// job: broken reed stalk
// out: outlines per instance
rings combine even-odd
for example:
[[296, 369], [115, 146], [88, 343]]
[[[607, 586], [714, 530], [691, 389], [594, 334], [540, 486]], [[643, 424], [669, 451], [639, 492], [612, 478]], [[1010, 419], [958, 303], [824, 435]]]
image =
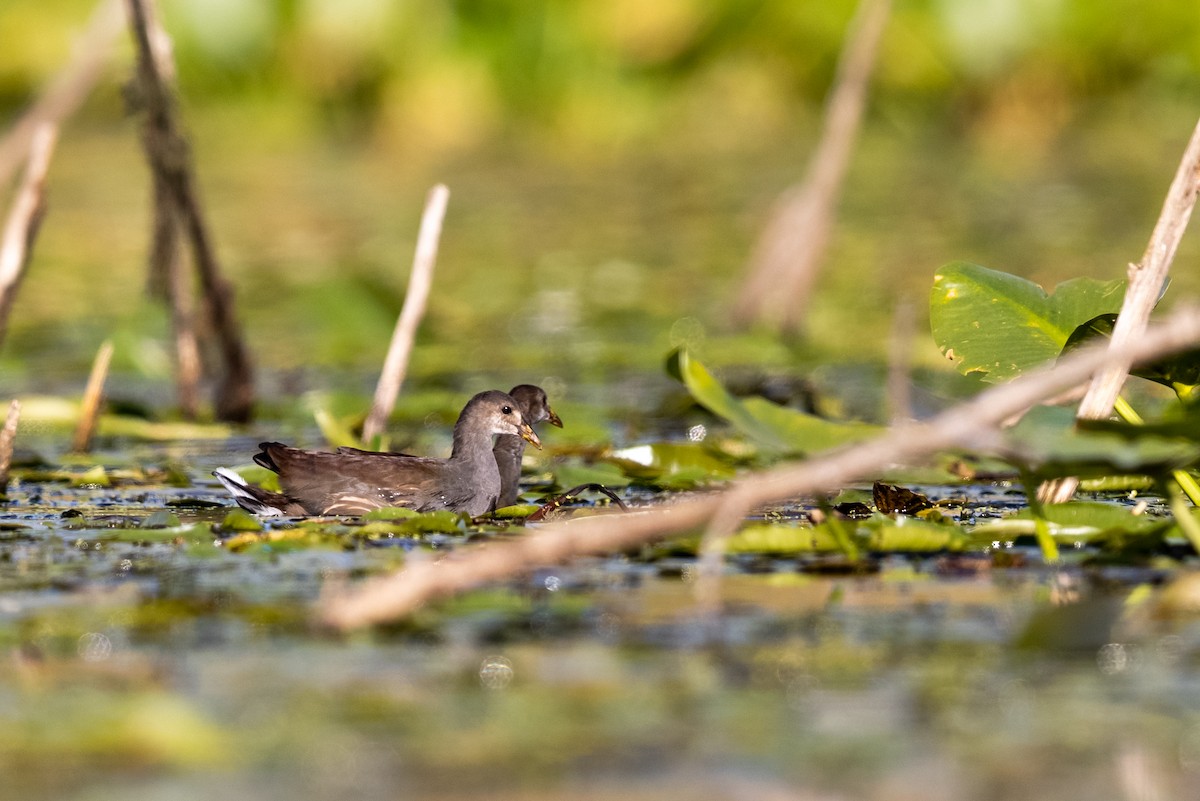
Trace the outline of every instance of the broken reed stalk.
[[112, 341], [105, 341], [98, 351], [93, 363], [82, 401], [80, 417], [73, 438], [72, 451], [78, 453], [85, 453], [90, 450], [93, 435], [95, 430], [113, 351]]
[[43, 123], [37, 130], [30, 143], [30, 151], [25, 172], [17, 191], [0, 242], [0, 343], [6, 334], [8, 321], [18, 288], [28, 265], [45, 208], [45, 181], [57, 138], [57, 127], [50, 123]]
[[768, 502], [832, 491], [851, 481], [868, 478], [889, 464], [918, 462], [948, 449], [985, 449], [998, 445], [1001, 422], [1046, 398], [1086, 381], [1097, 370], [1112, 364], [1153, 360], [1200, 343], [1200, 308], [1176, 311], [1166, 321], [1148, 329], [1144, 337], [1115, 348], [1089, 347], [1064, 357], [1057, 365], [1045, 367], [993, 388], [926, 421], [903, 423], [874, 439], [815, 458], [745, 475], [720, 492], [651, 509], [591, 516], [545, 525], [521, 538], [462, 549], [436, 562], [415, 563], [395, 574], [369, 580], [355, 590], [330, 589], [315, 611], [324, 624], [340, 629], [349, 629], [406, 616], [425, 602], [582, 555], [613, 553], [708, 525], [732, 531], [747, 511]]
[[6, 496], [10, 470], [12, 462], [15, 438], [19, 422], [21, 406], [19, 400], [15, 399], [11, 401], [3, 427], [0, 431], [0, 497]]
[[866, 100], [868, 82], [890, 11], [890, 0], [861, 0], [844, 41], [834, 84], [827, 104], [822, 134], [803, 182], [783, 192], [755, 246], [748, 269], [749, 275], [734, 306], [734, 320], [743, 327], [760, 321], [790, 332], [799, 331], [833, 224], [837, 202], [857, 136]]
[[0, 142], [0, 186], [8, 184], [24, 159], [39, 128], [45, 123], [60, 124], [80, 106], [98, 80], [106, 63], [112, 54], [117, 36], [122, 26], [121, 0], [101, 0], [93, 12], [87, 27], [72, 48], [72, 57], [65, 67], [58, 72], [32, 105], [17, 121]]
[[[1171, 264], [1200, 192], [1200, 121], [1193, 132], [1169, 189], [1161, 212], [1141, 261], [1128, 267], [1128, 284], [1121, 308], [1109, 344], [1115, 350], [1141, 338], [1148, 325], [1149, 317], [1164, 288]], [[1128, 377], [1132, 363], [1114, 362], [1092, 378], [1077, 413], [1078, 419], [1099, 419], [1111, 415], [1122, 387]], [[1039, 490], [1039, 496], [1049, 503], [1061, 503], [1070, 500], [1078, 486], [1078, 478], [1071, 477], [1045, 483]]]
[[170, 253], [166, 271], [165, 297], [169, 308], [174, 341], [177, 398], [181, 415], [186, 420], [196, 420], [199, 409], [199, 394], [203, 368], [193, 309], [192, 294], [184, 273], [183, 254], [176, 248]]
[[158, 208], [158, 224], [163, 224], [163, 215], [177, 220], [190, 245], [207, 312], [224, 366], [224, 372], [218, 384], [215, 408], [218, 419], [233, 422], [247, 422], [252, 415], [254, 403], [253, 371], [236, 317], [232, 285], [223, 277], [203, 214], [191, 163], [190, 148], [176, 118], [174, 97], [168, 82], [173, 70], [169, 57], [169, 38], [153, 14], [152, 0], [127, 0], [130, 23], [137, 54], [137, 94], [145, 113], [143, 144], [157, 185], [156, 198], [160, 206], [170, 199], [170, 209]]
[[888, 345], [888, 364], [886, 390], [890, 419], [893, 424], [913, 419], [912, 400], [912, 349], [916, 324], [916, 317], [913, 304], [905, 300], [898, 304], [894, 313]]
[[397, 321], [377, 386], [370, 411], [364, 423], [362, 438], [369, 448], [374, 439], [382, 434], [394, 406], [405, 377], [417, 330], [425, 311], [431, 285], [449, 193], [446, 185], [438, 184], [429, 191], [421, 220], [412, 268], [402, 309]]

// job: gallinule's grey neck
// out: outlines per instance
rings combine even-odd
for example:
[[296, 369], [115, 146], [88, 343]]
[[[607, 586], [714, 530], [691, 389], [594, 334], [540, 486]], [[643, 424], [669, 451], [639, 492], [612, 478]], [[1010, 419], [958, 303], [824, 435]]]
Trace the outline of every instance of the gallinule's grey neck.
[[491, 449], [493, 434], [519, 436], [540, 447], [540, 442], [522, 416], [519, 405], [510, 395], [495, 390], [477, 394], [466, 404], [455, 425], [453, 450], [449, 459], [426, 458], [345, 449], [335, 452], [305, 451], [274, 442], [262, 443], [253, 461], [279, 474], [282, 493], [273, 493], [248, 484], [235, 473], [221, 468], [215, 474], [243, 508], [260, 515], [303, 515], [362, 514], [373, 509], [392, 506], [407, 507], [419, 511], [446, 509], [478, 515], [495, 509], [501, 486], [499, 471]]
[[[521, 437], [509, 434], [497, 436], [493, 452], [500, 476], [501, 488], [497, 504], [498, 508], [512, 505], [516, 503], [520, 493], [519, 484], [525, 442]], [[519, 405], [524, 421], [530, 425], [545, 421], [562, 428], [562, 421], [551, 409], [545, 392], [542, 388], [532, 385], [517, 385], [508, 393]]]

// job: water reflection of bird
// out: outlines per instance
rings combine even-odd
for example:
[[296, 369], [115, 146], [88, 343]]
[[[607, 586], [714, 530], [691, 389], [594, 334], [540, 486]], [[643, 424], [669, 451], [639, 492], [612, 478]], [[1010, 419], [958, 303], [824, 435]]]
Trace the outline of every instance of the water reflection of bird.
[[356, 515], [381, 507], [405, 507], [424, 512], [444, 509], [478, 515], [496, 509], [502, 488], [500, 470], [492, 450], [494, 435], [508, 435], [540, 446], [540, 442], [522, 415], [521, 407], [511, 395], [495, 390], [476, 394], [465, 406], [454, 427], [452, 454], [447, 460], [345, 448], [332, 452], [300, 450], [275, 442], [262, 443], [253, 461], [279, 474], [282, 492], [276, 493], [249, 484], [238, 473], [221, 467], [214, 474], [244, 509], [263, 516]]

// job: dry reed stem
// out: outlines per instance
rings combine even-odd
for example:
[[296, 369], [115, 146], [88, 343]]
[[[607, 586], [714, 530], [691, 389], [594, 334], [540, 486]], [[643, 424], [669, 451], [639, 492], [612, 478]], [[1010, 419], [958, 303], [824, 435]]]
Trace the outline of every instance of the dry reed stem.
[[15, 438], [19, 423], [21, 403], [15, 398], [11, 403], [3, 427], [0, 431], [0, 497], [6, 496], [13, 454]]
[[787, 331], [799, 330], [831, 231], [837, 202], [861, 122], [869, 79], [890, 11], [890, 0], [861, 0], [846, 36], [826, 111], [821, 138], [810, 162], [804, 182], [784, 191], [755, 247], [749, 266], [749, 275], [735, 304], [734, 319], [745, 326], [757, 321], [771, 324]]
[[580, 555], [612, 553], [711, 524], [720, 536], [734, 528], [745, 512], [765, 503], [835, 490], [848, 482], [869, 477], [888, 465], [917, 462], [949, 449], [987, 449], [999, 444], [999, 424], [1010, 416], [1087, 379], [1100, 367], [1127, 361], [1141, 362], [1182, 350], [1200, 343], [1200, 309], [1177, 310], [1164, 322], [1149, 329], [1143, 338], [1116, 348], [1089, 347], [1065, 358], [1056, 366], [1042, 368], [991, 389], [926, 421], [905, 423], [872, 440], [807, 460], [747, 475], [720, 492], [651, 509], [578, 518], [542, 526], [518, 540], [491, 543], [454, 552], [438, 562], [416, 563], [393, 575], [371, 579], [355, 590], [330, 589], [315, 611], [324, 624], [346, 630], [407, 615], [427, 601], [523, 573], [536, 566], [559, 563]]
[[166, 272], [165, 296], [169, 307], [174, 341], [176, 392], [181, 415], [185, 420], [196, 420], [199, 410], [199, 394], [203, 368], [190, 288], [185, 276], [182, 253], [176, 248], [170, 255], [170, 260]]
[[65, 67], [59, 71], [33, 104], [17, 121], [0, 143], [0, 186], [7, 185], [25, 158], [37, 131], [45, 123], [60, 124], [80, 106], [99, 78], [106, 62], [110, 57], [122, 23], [121, 0], [101, 0], [94, 10], [86, 28], [73, 47], [72, 57]]
[[[1200, 192], [1200, 121], [1193, 132], [1169, 189], [1161, 212], [1141, 261], [1129, 265], [1128, 276], [1129, 282], [1110, 342], [1112, 348], [1118, 349], [1142, 336], [1148, 325], [1149, 317], [1162, 292], [1175, 254]], [[1127, 378], [1132, 365], [1127, 362], [1115, 362], [1093, 377], [1077, 412], [1078, 419], [1099, 419], [1111, 415], [1121, 389]], [[1051, 504], [1069, 501], [1078, 486], [1078, 478], [1067, 478], [1043, 484], [1038, 495]]]
[[113, 351], [112, 341], [105, 341], [98, 351], [93, 363], [81, 405], [81, 415], [73, 437], [72, 450], [77, 453], [85, 453], [90, 450], [92, 438], [95, 430]]
[[913, 419], [912, 398], [912, 349], [916, 324], [916, 317], [913, 304], [906, 301], [899, 303], [895, 311], [888, 346], [888, 365], [886, 391], [890, 419], [893, 424]]
[[26, 168], [21, 184], [18, 188], [0, 242], [0, 343], [4, 339], [9, 318], [21, 280], [28, 265], [45, 208], [45, 181], [57, 138], [57, 127], [51, 123], [43, 123], [37, 130], [30, 143], [30, 151]]
[[199, 199], [189, 147], [176, 118], [173, 92], [168, 84], [174, 68], [170, 58], [170, 38], [156, 21], [151, 0], [127, 0], [129, 19], [137, 52], [137, 71], [139, 98], [145, 109], [143, 143], [156, 183], [156, 201], [162, 206], [168, 196], [170, 208], [158, 208], [157, 225], [165, 225], [167, 219], [176, 219], [190, 245], [207, 312], [224, 366], [224, 372], [218, 384], [215, 404], [217, 418], [232, 422], [246, 422], [252, 417], [254, 402], [253, 371], [236, 317], [233, 287], [222, 275]]
[[430, 190], [421, 220], [412, 268], [402, 309], [397, 321], [377, 386], [370, 411], [364, 423], [362, 438], [368, 445], [383, 432], [404, 380], [418, 327], [424, 315], [430, 290], [449, 194], [448, 187], [439, 183]]

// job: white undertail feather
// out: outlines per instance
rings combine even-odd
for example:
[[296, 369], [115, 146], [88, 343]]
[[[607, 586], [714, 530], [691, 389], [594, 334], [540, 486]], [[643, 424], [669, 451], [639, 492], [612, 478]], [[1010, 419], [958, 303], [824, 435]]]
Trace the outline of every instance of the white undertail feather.
[[249, 492], [247, 481], [235, 471], [221, 466], [212, 473], [230, 493], [241, 507], [255, 514], [262, 516], [283, 516], [283, 511], [264, 503]]

